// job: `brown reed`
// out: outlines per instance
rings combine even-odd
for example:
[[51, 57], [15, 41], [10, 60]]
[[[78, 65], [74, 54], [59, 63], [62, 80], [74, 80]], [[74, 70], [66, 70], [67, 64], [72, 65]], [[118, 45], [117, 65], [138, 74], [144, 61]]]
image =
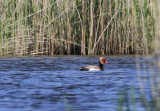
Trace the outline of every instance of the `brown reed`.
[[74, 54], [90, 55], [95, 54], [103, 54], [101, 55], [110, 54], [150, 54], [154, 52], [155, 30], [155, 20], [156, 10], [154, 7], [155, 0], [141, 0], [143, 1], [135, 0], [80, 0], [16, 0], [9, 0], [0, 2], [0, 11], [1, 15], [0, 24], [0, 56], [11, 55], [46, 55], [65, 54], [69, 55]]

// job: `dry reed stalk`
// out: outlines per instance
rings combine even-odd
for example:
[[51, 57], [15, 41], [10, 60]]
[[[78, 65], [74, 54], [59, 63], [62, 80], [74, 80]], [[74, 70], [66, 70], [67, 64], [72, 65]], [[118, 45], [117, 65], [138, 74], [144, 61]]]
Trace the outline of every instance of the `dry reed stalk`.
[[88, 48], [89, 46], [88, 55], [89, 55], [93, 53], [90, 49], [92, 49], [92, 46], [93, 42], [92, 44], [93, 39], [92, 41], [93, 37], [93, 23], [94, 25], [93, 16], [93, 11], [94, 13], [93, 4], [93, 0], [90, 0], [90, 21], [89, 25], [90, 23], [89, 28], [89, 37]]
[[[19, 49], [18, 42], [13, 45], [14, 48], [8, 48], [12, 50], [11, 52], [18, 52], [21, 50], [21, 54], [26, 53], [34, 52], [34, 54], [46, 54], [53, 55], [55, 52], [59, 54], [80, 54], [80, 53], [84, 55], [89, 54], [127, 54], [140, 53], [144, 54], [151, 53], [153, 49], [154, 45], [154, 22], [150, 21], [156, 16], [153, 6], [153, 0], [142, 1], [134, 0], [135, 1], [127, 0], [109, 0], [108, 2], [105, 0], [72, 0], [72, 3], [70, 5], [68, 0], [54, 0], [56, 1], [42, 0], [44, 1], [33, 0], [23, 1], [16, 0], [12, 1], [7, 1], [3, 2], [0, 8], [0, 12], [3, 10], [0, 22], [1, 26], [1, 43], [8, 43], [2, 39], [8, 39], [9, 44], [9, 38], [13, 38], [17, 36], [21, 36], [30, 35], [26, 41], [24, 37], [21, 42], [26, 42], [28, 41], [32, 43], [24, 43], [29, 45], [22, 46], [24, 50]], [[58, 38], [69, 42], [63, 42], [60, 45], [59, 42], [52, 39]], [[11, 46], [6, 46], [1, 53], [5, 52], [9, 53], [7, 47]], [[35, 36], [34, 33], [44, 34], [42, 36]], [[71, 43], [74, 42], [79, 44], [80, 48]], [[119, 7], [119, 13], [115, 14], [117, 10], [117, 7]], [[25, 30], [31, 28], [32, 32]], [[39, 29], [34, 29], [41, 24]], [[79, 48], [75, 53], [75, 47]], [[15, 41], [20, 41], [22, 40], [20, 38]], [[32, 41], [28, 39], [33, 37]], [[116, 17], [112, 18], [114, 14]], [[147, 26], [147, 22], [148, 23], [150, 27]], [[28, 50], [25, 48], [29, 47]], [[110, 25], [106, 27], [109, 23]], [[114, 19], [111, 21], [109, 20]], [[133, 43], [130, 45], [128, 44]]]
[[80, 18], [81, 24], [81, 33], [82, 37], [81, 42], [82, 47], [81, 48], [81, 53], [82, 55], [86, 55], [86, 48], [85, 50], [86, 45], [85, 42], [86, 44], [86, 39], [85, 34], [86, 36], [85, 25], [86, 25], [85, 22], [86, 17], [85, 14], [86, 16], [85, 4], [85, 0], [82, 0], [82, 12], [83, 16], [82, 19], [81, 19], [79, 11], [77, 10], [79, 18]]

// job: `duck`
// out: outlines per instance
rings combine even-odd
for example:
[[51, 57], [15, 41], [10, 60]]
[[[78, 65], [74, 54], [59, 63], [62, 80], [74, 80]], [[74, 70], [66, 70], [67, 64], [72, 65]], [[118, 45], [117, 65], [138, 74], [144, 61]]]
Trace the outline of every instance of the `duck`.
[[109, 64], [107, 60], [106, 62], [106, 58], [102, 57], [100, 57], [99, 62], [99, 68], [98, 66], [90, 65], [83, 67], [80, 68], [81, 71], [103, 71], [105, 69], [103, 67], [104, 63]]

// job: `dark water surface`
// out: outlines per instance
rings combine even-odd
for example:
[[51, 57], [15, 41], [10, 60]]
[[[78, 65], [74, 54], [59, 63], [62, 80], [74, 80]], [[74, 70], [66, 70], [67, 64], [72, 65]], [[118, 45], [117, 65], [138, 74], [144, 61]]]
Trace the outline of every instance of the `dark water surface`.
[[[150, 76], [149, 68], [152, 67], [148, 62], [147, 64], [145, 57], [140, 57], [137, 61], [135, 56], [110, 56], [106, 57], [110, 64], [105, 64], [104, 71], [90, 72], [85, 72], [79, 71], [79, 67], [91, 64], [92, 65], [98, 65], [99, 56], [57, 56], [53, 57], [49, 56], [40, 56], [36, 57], [8, 57], [0, 59], [0, 111], [37, 111], [116, 111], [122, 107], [126, 109], [136, 110], [140, 111], [144, 111], [139, 94], [140, 94], [140, 83], [138, 77], [143, 78], [142, 84], [144, 84], [144, 88], [148, 96], [148, 100], [150, 100], [150, 89], [149, 74]], [[125, 98], [126, 103], [121, 106], [121, 99], [125, 95], [128, 99]], [[134, 96], [135, 100], [131, 101], [132, 96]], [[136, 64], [138, 60], [139, 65]], [[158, 73], [155, 70], [154, 73]], [[133, 102], [136, 101], [136, 103]]]

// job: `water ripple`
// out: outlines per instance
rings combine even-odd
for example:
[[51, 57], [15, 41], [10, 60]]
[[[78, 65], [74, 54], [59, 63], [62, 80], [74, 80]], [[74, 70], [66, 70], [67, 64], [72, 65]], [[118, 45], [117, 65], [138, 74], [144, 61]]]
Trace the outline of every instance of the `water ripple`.
[[[57, 56], [53, 57], [41, 56], [36, 57], [23, 57], [1, 58], [0, 60], [1, 64], [0, 65], [0, 110], [14, 110], [18, 111], [27, 110], [37, 110], [48, 111], [46, 110], [55, 111], [63, 111], [67, 110], [80, 111], [116, 111], [118, 107], [117, 106], [120, 97], [119, 93], [123, 90], [124, 91], [130, 91], [131, 87], [134, 86], [135, 92], [139, 92], [139, 86], [138, 82], [137, 73], [136, 56], [126, 56], [122, 57], [112, 56], [106, 57], [109, 63], [104, 66], [105, 71], [93, 72], [82, 72], [78, 69], [82, 66], [91, 64], [98, 65], [99, 56]], [[147, 70], [150, 65], [146, 64], [143, 69], [144, 73], [143, 71], [141, 78], [148, 80], [149, 71]], [[136, 103], [140, 106], [140, 101]], [[136, 94], [137, 101], [139, 99]], [[146, 81], [144, 84], [148, 84]], [[149, 86], [146, 88], [149, 90]], [[144, 62], [143, 60], [140, 61]]]

